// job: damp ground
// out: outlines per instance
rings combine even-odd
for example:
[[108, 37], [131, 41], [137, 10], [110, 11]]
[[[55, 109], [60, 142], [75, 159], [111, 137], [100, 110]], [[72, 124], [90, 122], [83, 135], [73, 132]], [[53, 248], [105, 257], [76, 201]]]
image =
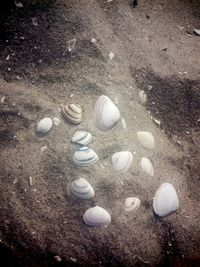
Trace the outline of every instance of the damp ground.
[[[54, 3], [48, 3], [29, 5], [25, 3], [23, 8], [17, 8], [11, 4], [6, 11], [2, 12], [0, 22], [0, 98], [5, 97], [0, 106], [0, 119], [1, 123], [0, 136], [1, 161], [0, 180], [0, 229], [1, 251], [3, 266], [137, 266], [199, 266], [200, 236], [199, 218], [200, 182], [199, 176], [200, 158], [199, 152], [200, 94], [200, 64], [198, 56], [200, 49], [200, 37], [193, 34], [193, 28], [199, 28], [200, 9], [198, 1], [141, 1], [136, 9], [129, 7], [129, 1], [65, 1], [59, 0]], [[79, 127], [90, 131], [95, 137], [91, 145], [100, 157], [99, 163], [87, 168], [81, 169], [71, 163], [71, 154], [74, 148], [68, 141], [77, 127], [65, 122], [60, 113], [61, 105], [71, 102], [78, 103], [83, 107], [83, 121]], [[110, 132], [102, 133], [94, 125], [92, 119], [92, 110], [97, 97], [102, 94], [108, 95], [118, 106], [127, 125], [127, 130], [123, 129], [120, 122]], [[171, 182], [177, 190], [180, 202], [180, 209], [163, 220], [154, 216], [152, 209], [152, 202], [155, 192], [163, 182]], [[113, 222], [105, 229], [89, 228], [83, 224], [82, 216], [86, 209], [95, 205], [102, 206], [110, 212]], [[130, 171], [121, 176], [115, 176], [109, 161], [113, 152], [129, 149], [134, 155], [134, 162]], [[77, 177], [85, 177], [95, 188], [95, 199], [88, 201], [77, 200], [69, 194], [69, 184]], [[62, 123], [54, 128], [44, 137], [38, 137], [35, 131], [37, 122], [45, 116], [58, 117]], [[148, 151], [142, 148], [137, 141], [136, 134], [140, 130], [152, 131], [156, 141], [155, 151]], [[125, 197], [134, 196], [141, 198], [141, 206], [135, 213], [125, 214], [123, 208]], [[141, 174], [139, 167], [140, 158], [144, 156], [150, 158], [154, 165], [155, 175], [151, 178]], [[147, 105], [141, 105], [138, 95], [140, 90], [144, 90], [147, 95]], [[78, 42], [69, 54], [66, 43], [74, 37]], [[62, 261], [58, 264], [53, 256], [59, 255]], [[34, 183], [32, 187], [28, 184], [30, 175]], [[114, 59], [109, 59], [109, 52], [115, 53]], [[47, 146], [47, 150], [41, 154], [41, 146]], [[96, 39], [95, 43], [90, 42], [92, 38]]]

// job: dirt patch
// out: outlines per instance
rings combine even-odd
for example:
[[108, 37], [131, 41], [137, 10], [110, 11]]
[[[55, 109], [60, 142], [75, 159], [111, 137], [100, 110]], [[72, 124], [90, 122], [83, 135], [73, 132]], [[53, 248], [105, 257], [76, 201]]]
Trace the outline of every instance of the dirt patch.
[[180, 79], [177, 77], [162, 78], [150, 72], [145, 71], [134, 72], [134, 78], [136, 75], [136, 80], [140, 88], [142, 88], [146, 93], [148, 97], [147, 107], [151, 112], [153, 116], [161, 121], [161, 127], [169, 134], [184, 134], [192, 128], [198, 130], [200, 122], [200, 80], [196, 80]]

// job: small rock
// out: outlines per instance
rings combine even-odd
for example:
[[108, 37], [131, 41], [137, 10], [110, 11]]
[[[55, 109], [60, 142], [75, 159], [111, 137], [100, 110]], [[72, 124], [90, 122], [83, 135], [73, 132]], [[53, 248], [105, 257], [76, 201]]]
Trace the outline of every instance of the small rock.
[[54, 119], [53, 117], [53, 121], [55, 126], [59, 126], [61, 122], [59, 118], [55, 117]]
[[47, 150], [47, 146], [42, 146], [40, 150], [41, 150], [41, 153], [43, 153]]
[[15, 178], [13, 182], [13, 184], [19, 183], [18, 182], [18, 178]]
[[20, 2], [19, 1], [15, 1], [15, 6], [19, 8], [23, 8], [23, 4]]
[[127, 126], [126, 122], [124, 118], [121, 119], [122, 128], [125, 130], [127, 130]]
[[161, 121], [152, 117], [151, 117], [154, 122], [158, 125], [160, 126], [161, 122]]
[[68, 46], [68, 51], [71, 52], [74, 47], [76, 43], [76, 39], [74, 39], [76, 38], [72, 39], [67, 42]]
[[6, 60], [7, 62], [10, 58], [10, 55], [7, 55]]
[[0, 101], [2, 104], [4, 103], [5, 99], [6, 96], [3, 96]]
[[146, 18], [149, 19], [151, 17], [147, 14], [146, 13]]
[[57, 256], [54, 256], [54, 258], [57, 262], [61, 262], [62, 260], [60, 256], [59, 255], [55, 255]]
[[38, 24], [37, 19], [34, 17], [31, 18], [33, 26], [36, 26], [37, 28]]
[[167, 47], [165, 47], [161, 50], [166, 51], [167, 51]]
[[141, 90], [139, 93], [139, 98], [141, 103], [144, 104], [147, 102], [147, 96], [145, 92], [143, 91], [145, 90]]
[[148, 85], [147, 89], [150, 91], [153, 87], [152, 85]]
[[78, 260], [72, 257], [70, 257], [70, 261], [74, 263], [78, 262], [76, 261]]
[[114, 57], [115, 56], [113, 52], [110, 52], [109, 54], [109, 58], [111, 61]]
[[194, 29], [193, 31], [196, 35], [200, 36], [200, 30], [198, 29]]
[[49, 132], [51, 128], [53, 123], [51, 118], [45, 117], [47, 118], [44, 118], [38, 122], [37, 127], [37, 132], [45, 134], [45, 133]]
[[30, 175], [29, 180], [29, 185], [32, 186], [33, 186], [33, 179]]
[[91, 41], [92, 43], [96, 43], [98, 41], [94, 38], [92, 38]]
[[72, 94], [71, 93], [70, 98], [73, 98], [74, 94]]

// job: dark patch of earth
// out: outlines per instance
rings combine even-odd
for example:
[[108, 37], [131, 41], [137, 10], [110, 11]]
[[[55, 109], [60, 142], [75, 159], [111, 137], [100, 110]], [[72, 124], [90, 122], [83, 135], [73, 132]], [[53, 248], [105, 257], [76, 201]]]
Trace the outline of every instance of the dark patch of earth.
[[[143, 89], [147, 95], [147, 108], [151, 113], [153, 117], [161, 122], [160, 126], [165, 132], [186, 154], [181, 161], [173, 162], [171, 163], [182, 169], [187, 178], [188, 189], [190, 190], [190, 196], [200, 201], [200, 193], [195, 189], [200, 187], [200, 177], [199, 173], [200, 167], [200, 112], [200, 80], [179, 79], [179, 78], [175, 76], [166, 78], [162, 78], [148, 70], [143, 69], [136, 71], [132, 70], [132, 73], [135, 78], [139, 88]], [[182, 140], [187, 143], [186, 148], [181, 144]]]
[[135, 73], [136, 80], [140, 87], [146, 92], [148, 98], [147, 107], [151, 112], [153, 116], [161, 121], [161, 126], [169, 135], [174, 134], [179, 134], [190, 130], [190, 128], [194, 128], [198, 129], [200, 125], [200, 80], [178, 79], [176, 76], [167, 78], [162, 78], [155, 74], [147, 71], [143, 70]]

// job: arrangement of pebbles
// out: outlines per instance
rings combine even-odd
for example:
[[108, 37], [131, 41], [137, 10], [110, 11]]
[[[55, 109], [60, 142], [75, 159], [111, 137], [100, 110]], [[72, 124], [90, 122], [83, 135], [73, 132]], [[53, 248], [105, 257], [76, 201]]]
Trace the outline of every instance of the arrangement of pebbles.
[[[120, 112], [115, 104], [111, 101], [109, 97], [102, 95], [97, 100], [94, 106], [93, 115], [93, 122], [100, 131], [110, 131], [117, 123], [121, 117]], [[88, 167], [91, 165], [96, 163], [99, 159], [97, 153], [87, 145], [92, 141], [93, 136], [90, 132], [82, 130], [77, 130], [73, 135], [70, 140], [73, 145], [77, 146], [72, 156], [72, 162], [76, 165], [82, 167]], [[156, 215], [160, 217], [164, 217], [167, 216], [179, 208], [179, 202], [177, 194], [172, 184], [168, 183], [163, 183], [156, 192], [153, 202], [153, 210]], [[83, 216], [83, 220], [86, 225], [98, 227], [107, 226], [111, 221], [111, 216], [106, 210], [98, 206], [87, 209]], [[119, 174], [126, 172], [130, 169], [133, 161], [133, 154], [129, 151], [121, 151], [114, 153], [111, 157], [111, 163], [114, 171]], [[72, 182], [70, 186], [71, 192], [74, 196], [84, 200], [93, 199], [95, 192], [91, 184], [85, 179], [81, 177]], [[74, 124], [79, 124], [82, 120], [82, 109], [80, 105], [71, 103], [63, 106], [62, 111], [63, 118], [67, 121]], [[137, 134], [137, 139], [144, 149], [151, 150], [155, 148], [155, 139], [151, 132], [143, 131], [139, 131]], [[52, 118], [46, 117], [39, 121], [37, 125], [37, 132], [43, 134], [48, 133], [54, 124], [57, 128], [61, 122], [58, 118]], [[140, 199], [131, 195], [130, 197], [126, 198], [124, 204], [124, 212], [135, 212], [140, 206]], [[140, 164], [140, 168], [143, 173], [150, 176], [154, 176], [154, 170], [152, 162], [147, 157], [142, 157]], [[142, 104], [146, 102], [146, 95], [141, 91], [139, 95]], [[125, 125], [125, 120], [123, 118], [124, 123]]]

